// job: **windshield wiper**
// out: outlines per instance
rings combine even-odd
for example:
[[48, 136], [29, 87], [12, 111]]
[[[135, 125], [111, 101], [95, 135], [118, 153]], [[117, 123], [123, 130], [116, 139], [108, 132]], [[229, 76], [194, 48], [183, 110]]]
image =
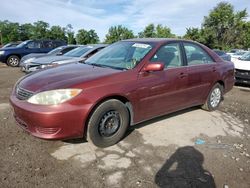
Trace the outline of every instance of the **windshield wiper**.
[[85, 64], [96, 66], [96, 67], [109, 68], [120, 70], [129, 70], [126, 68], [117, 67], [113, 66], [100, 64], [93, 63], [89, 63], [85, 62]]

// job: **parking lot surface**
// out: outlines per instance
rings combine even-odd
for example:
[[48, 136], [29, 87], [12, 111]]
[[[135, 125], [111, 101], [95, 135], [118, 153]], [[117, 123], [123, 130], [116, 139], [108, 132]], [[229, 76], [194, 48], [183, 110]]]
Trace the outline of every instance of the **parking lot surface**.
[[0, 170], [0, 187], [221, 187], [225, 186], [246, 188], [250, 187], [250, 181], [249, 177], [250, 171], [250, 88], [246, 86], [235, 86], [231, 92], [227, 94], [219, 110], [212, 112], [203, 111], [198, 107], [187, 109], [139, 124], [130, 128], [125, 138], [116, 145], [105, 149], [97, 148], [82, 139], [63, 141], [49, 141], [38, 139], [27, 134], [17, 126], [12, 116], [8, 98], [14, 84], [23, 75], [18, 68], [11, 68], [0, 65]]

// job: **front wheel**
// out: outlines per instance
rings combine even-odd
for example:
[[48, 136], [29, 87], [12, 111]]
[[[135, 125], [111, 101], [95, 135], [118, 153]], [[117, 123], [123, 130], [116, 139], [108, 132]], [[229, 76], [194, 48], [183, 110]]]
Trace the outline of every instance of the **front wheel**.
[[129, 114], [128, 110], [124, 104], [120, 101], [115, 99], [111, 99], [111, 100], [106, 101], [99, 105], [92, 114], [89, 120], [88, 125], [87, 137], [88, 141], [90, 141], [95, 145], [98, 147], [107, 147], [115, 144], [120, 141], [123, 137], [129, 125]]
[[20, 58], [19, 57], [15, 55], [11, 55], [7, 60], [7, 65], [12, 66], [10, 67], [15, 67], [19, 66], [20, 60]]
[[210, 92], [205, 104], [201, 107], [204, 109], [208, 111], [212, 111], [216, 110], [219, 106], [219, 105], [223, 98], [223, 86], [219, 85], [221, 84], [218, 84], [218, 83], [214, 85]]

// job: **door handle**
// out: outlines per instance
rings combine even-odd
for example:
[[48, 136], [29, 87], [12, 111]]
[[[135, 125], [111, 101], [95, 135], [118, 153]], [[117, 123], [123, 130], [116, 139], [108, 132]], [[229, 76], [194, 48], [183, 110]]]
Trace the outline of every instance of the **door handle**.
[[188, 76], [188, 75], [182, 72], [182, 73], [179, 74], [179, 78], [183, 79], [184, 78]]
[[215, 66], [214, 68], [213, 66], [212, 71], [212, 72], [216, 72], [217, 71]]

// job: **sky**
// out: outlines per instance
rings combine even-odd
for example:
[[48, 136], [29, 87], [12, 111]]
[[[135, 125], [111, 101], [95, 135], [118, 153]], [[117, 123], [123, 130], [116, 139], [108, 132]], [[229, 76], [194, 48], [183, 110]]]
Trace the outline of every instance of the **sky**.
[[[221, 0], [138, 0], [0, 0], [0, 21], [7, 20], [12, 22], [27, 23], [32, 23], [41, 20], [47, 22], [51, 25], [58, 25], [64, 27], [68, 24], [73, 25], [74, 32], [82, 28], [87, 30], [94, 29], [97, 33], [101, 40], [104, 40], [110, 26], [118, 25], [122, 25], [132, 30], [136, 34], [144, 29], [149, 23], [160, 24], [170, 27], [173, 33], [181, 36], [185, 34], [187, 27], [200, 27], [203, 20], [204, 16], [208, 15], [210, 10], [218, 4]], [[250, 0], [226, 0], [234, 6], [236, 11], [242, 10], [246, 7], [249, 15], [250, 15]], [[250, 20], [250, 16], [246, 19]]]

